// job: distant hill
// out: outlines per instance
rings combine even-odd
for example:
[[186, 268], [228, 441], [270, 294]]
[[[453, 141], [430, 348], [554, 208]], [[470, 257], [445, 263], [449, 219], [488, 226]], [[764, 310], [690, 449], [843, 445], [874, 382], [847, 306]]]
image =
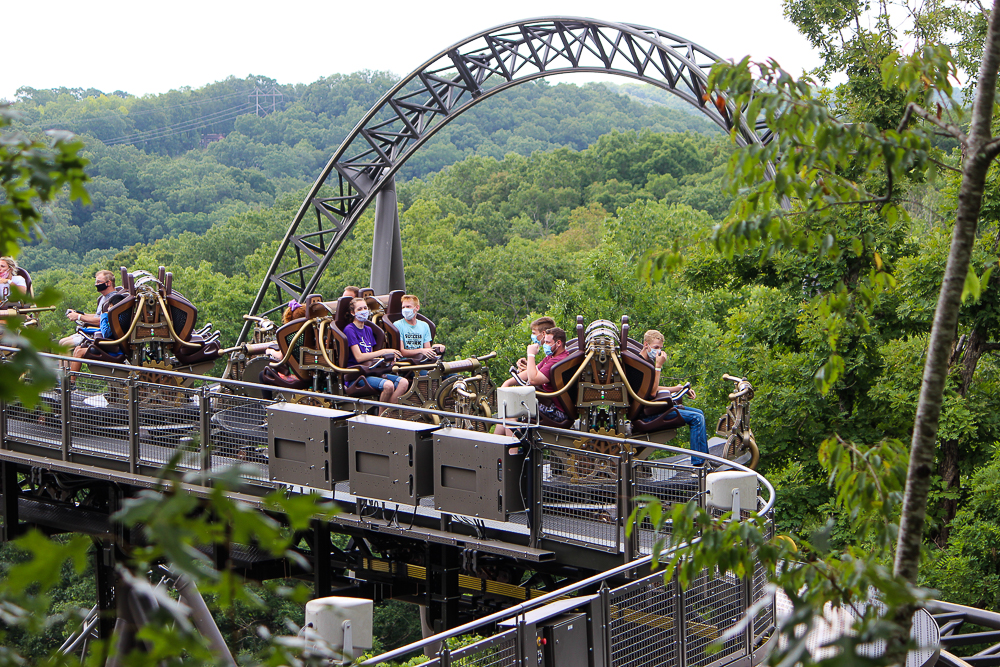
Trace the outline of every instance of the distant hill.
[[[309, 186], [335, 149], [363, 115], [398, 79], [389, 73], [368, 71], [326, 77], [310, 84], [284, 85], [266, 77], [229, 78], [200, 88], [175, 90], [159, 95], [136, 97], [120, 91], [108, 95], [92, 88], [20, 89], [14, 106], [22, 116], [19, 129], [34, 132], [61, 128], [81, 134], [87, 143], [93, 204], [86, 207], [61, 201], [50, 208], [43, 228], [46, 238], [25, 249], [24, 262], [35, 269], [87, 265], [134, 243], [148, 243], [188, 231], [202, 233], [233, 215], [254, 208], [271, 206], [279, 195]], [[609, 132], [636, 130], [716, 134], [717, 127], [669, 93], [638, 84], [551, 84], [543, 80], [523, 84], [486, 100], [445, 126], [402, 168], [401, 181], [425, 177], [472, 156], [496, 158], [564, 148], [581, 151]]]

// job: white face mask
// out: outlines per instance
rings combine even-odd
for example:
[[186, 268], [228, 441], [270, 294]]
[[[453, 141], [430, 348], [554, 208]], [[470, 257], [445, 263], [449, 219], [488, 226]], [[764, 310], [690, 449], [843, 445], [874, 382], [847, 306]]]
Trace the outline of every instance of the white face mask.
[[370, 311], [366, 309], [364, 310], [356, 310], [355, 315], [356, 319], [363, 322], [368, 320]]
[[405, 320], [409, 320], [413, 319], [416, 311], [412, 308], [403, 307], [402, 311], [402, 315]]
[[648, 355], [651, 361], [655, 361], [658, 355], [660, 354], [661, 350], [656, 348], [652, 348], [648, 351]]

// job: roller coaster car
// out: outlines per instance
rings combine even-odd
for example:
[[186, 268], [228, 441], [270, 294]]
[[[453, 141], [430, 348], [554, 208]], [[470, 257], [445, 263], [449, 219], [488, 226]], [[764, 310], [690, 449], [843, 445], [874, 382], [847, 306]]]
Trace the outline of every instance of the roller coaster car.
[[198, 309], [182, 295], [172, 289], [172, 275], [161, 266], [156, 277], [144, 271], [130, 273], [122, 266], [122, 283], [127, 296], [108, 310], [112, 338], [106, 340], [99, 332], [95, 335], [83, 359], [107, 361], [134, 368], [121, 369], [93, 366], [92, 371], [98, 374], [122, 377], [141, 369], [140, 380], [176, 386], [186, 385], [191, 382], [161, 374], [162, 369], [202, 375], [209, 370], [220, 355], [219, 331], [212, 331], [212, 323], [196, 330]]
[[[560, 444], [606, 453], [620, 454], [620, 446], [600, 439], [600, 435], [639, 439], [662, 444], [673, 438], [684, 421], [674, 408], [675, 402], [671, 396], [660, 393], [656, 382], [654, 366], [640, 356], [642, 345], [628, 337], [628, 316], [622, 318], [621, 328], [608, 320], [598, 320], [585, 327], [582, 316], [577, 319], [576, 338], [566, 344], [570, 354], [552, 367], [550, 375], [553, 392], [536, 392], [540, 402], [558, 410], [541, 410], [539, 419], [542, 424], [560, 428], [577, 430], [587, 434], [580, 438], [559, 436]], [[645, 448], [636, 454], [641, 458], [652, 452], [652, 448]], [[566, 416], [562, 419], [553, 419], [560, 411]]]
[[[377, 359], [361, 366], [345, 366], [349, 353], [345, 331], [353, 322], [350, 311], [351, 297], [342, 297], [336, 301], [324, 302], [318, 294], [306, 298], [307, 308], [305, 316], [291, 321], [279, 328], [276, 337], [281, 355], [281, 362], [270, 362], [259, 376], [260, 382], [282, 389], [309, 390], [354, 398], [376, 397], [381, 391], [372, 388], [364, 380], [365, 376], [392, 373], [407, 377], [411, 388], [400, 398], [400, 404], [423, 408], [434, 408], [486, 416], [492, 415], [493, 386], [482, 361], [495, 355], [443, 363], [436, 355], [397, 360], [390, 350], [402, 350], [402, 338], [392, 321], [403, 318], [401, 313], [393, 314], [392, 305], [400, 306], [403, 292], [395, 291], [383, 297], [365, 296], [373, 316], [365, 324], [375, 339], [374, 350], [386, 350], [385, 361]], [[431, 320], [421, 317], [429, 326], [433, 335], [437, 328]], [[313, 399], [302, 399], [292, 396], [292, 401], [323, 402]], [[414, 418], [420, 418], [416, 413], [407, 413]]]

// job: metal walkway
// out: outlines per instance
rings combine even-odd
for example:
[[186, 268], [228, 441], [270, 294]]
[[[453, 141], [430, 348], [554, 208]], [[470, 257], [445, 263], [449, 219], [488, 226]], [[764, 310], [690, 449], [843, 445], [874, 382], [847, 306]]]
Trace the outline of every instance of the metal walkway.
[[[360, 582], [385, 581], [409, 593], [396, 597], [438, 606], [438, 628], [453, 634], [465, 627], [496, 635], [448, 656], [447, 651], [430, 664], [525, 665], [526, 650], [546, 665], [576, 664], [577, 658], [540, 649], [566, 618], [581, 618], [586, 628], [586, 665], [727, 665], [756, 663], [774, 629], [774, 603], [765, 603], [745, 631], [725, 641], [721, 651], [705, 650], [739, 621], [747, 608], [766, 597], [764, 572], [760, 566], [746, 580], [709, 573], [685, 591], [648, 568], [648, 556], [658, 535], [643, 525], [626, 538], [625, 525], [637, 495], [654, 495], [668, 505], [694, 500], [705, 505], [705, 470], [690, 466], [687, 450], [655, 444], [669, 456], [652, 460], [636, 458], [628, 449], [620, 456], [555, 445], [558, 436], [573, 433], [531, 425], [522, 440], [529, 452], [513, 460], [517, 492], [484, 514], [487, 505], [447, 500], [465, 487], [435, 488], [410, 504], [373, 493], [359, 493], [358, 468], [347, 478], [316, 486], [292, 483], [286, 462], [275, 458], [275, 442], [286, 436], [276, 424], [281, 408], [237, 393], [241, 383], [230, 382], [226, 392], [217, 378], [197, 377], [192, 387], [178, 386], [192, 377], [163, 371], [160, 384], [82, 373], [62, 378], [61, 385], [44, 395], [44, 406], [29, 410], [18, 404], [0, 404], [0, 465], [4, 466], [3, 506], [6, 536], [20, 521], [107, 537], [115, 532], [109, 513], [52, 501], [51, 495], [31, 495], [22, 481], [54, 475], [63, 480], [110, 482], [126, 490], [154, 486], [169, 461], [183, 471], [213, 471], [239, 463], [247, 486], [240, 499], [253, 505], [263, 493], [281, 487], [292, 493], [318, 493], [335, 501], [341, 510], [325, 529], [375, 540], [399, 540], [442, 550], [447, 567], [371, 554], [341, 563], [334, 552], [309, 553], [317, 582], [335, 575]], [[295, 408], [343, 418], [350, 426], [351, 453], [379, 444], [363, 441], [363, 425], [383, 429], [399, 442], [422, 430], [436, 434], [434, 447], [441, 448], [450, 436], [460, 444], [497, 437], [447, 426], [462, 417], [438, 411], [440, 426], [369, 416], [384, 407], [372, 401], [336, 399], [333, 409]], [[464, 562], [487, 558], [517, 572], [538, 572], [541, 579], [495, 577]], [[769, 498], [755, 501], [770, 520], [774, 489], [760, 477]], [[491, 474], [497, 478], [495, 450], [488, 450]], [[206, 494], [208, 489], [192, 483], [184, 488], [193, 494]], [[545, 576], [563, 580], [556, 585], [542, 583]], [[447, 579], [443, 594], [434, 577]], [[553, 639], [553, 646], [579, 645]], [[649, 442], [619, 441], [649, 448]], [[499, 603], [506, 611], [487, 613]], [[243, 557], [252, 566], [250, 549]]]

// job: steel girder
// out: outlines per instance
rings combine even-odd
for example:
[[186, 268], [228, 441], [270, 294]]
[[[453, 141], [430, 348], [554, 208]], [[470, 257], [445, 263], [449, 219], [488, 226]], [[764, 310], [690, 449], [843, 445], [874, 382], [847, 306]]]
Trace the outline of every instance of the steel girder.
[[[359, 218], [406, 160], [445, 124], [476, 103], [521, 82], [571, 72], [607, 73], [628, 77], [666, 89], [696, 107], [726, 131], [734, 130], [732, 103], [717, 104], [706, 97], [708, 71], [720, 58], [695, 43], [664, 31], [647, 27], [581, 18], [537, 18], [502, 25], [474, 35], [437, 54], [397, 84], [364, 116], [325, 166], [298, 211], [274, 257], [249, 314], [257, 315], [275, 312], [289, 298], [299, 299], [314, 291], [327, 264]], [[770, 138], [766, 128], [743, 125], [736, 127], [739, 144], [766, 143]], [[262, 308], [269, 287], [274, 286], [277, 305], [267, 310]], [[240, 343], [246, 338], [250, 326], [248, 321], [240, 334]], [[313, 216], [316, 226], [305, 224]]]

